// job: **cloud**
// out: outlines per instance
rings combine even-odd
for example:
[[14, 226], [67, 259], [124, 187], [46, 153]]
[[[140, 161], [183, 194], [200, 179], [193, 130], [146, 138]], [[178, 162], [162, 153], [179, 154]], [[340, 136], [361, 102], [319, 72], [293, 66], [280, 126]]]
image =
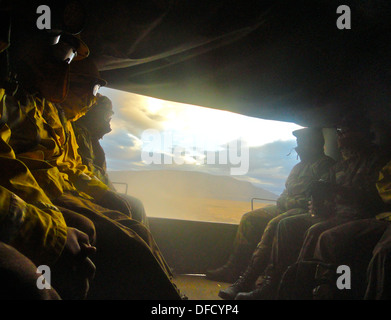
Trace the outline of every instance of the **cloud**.
[[147, 128], [154, 128], [160, 130], [162, 129], [162, 118], [151, 114], [145, 107], [145, 102], [146, 98], [140, 95], [124, 93], [117, 90], [102, 88], [101, 93], [109, 97], [113, 104], [113, 108], [115, 113], [112, 119], [112, 126], [113, 130], [112, 134], [115, 134], [119, 130], [124, 129], [128, 132], [138, 136]]
[[296, 146], [296, 140], [290, 140], [288, 141], [278, 141], [264, 145], [265, 146], [255, 147], [250, 149], [250, 169], [249, 176], [256, 178], [261, 181], [255, 185], [265, 188], [275, 193], [282, 193], [286, 179], [294, 165], [296, 165], [299, 161], [296, 152], [291, 150]]
[[[248, 171], [246, 175], [236, 177], [237, 179], [244, 180], [277, 194], [283, 191], [285, 181], [292, 167], [298, 162], [295, 151], [291, 152], [296, 145], [295, 139], [289, 132], [297, 127], [287, 124], [285, 128], [282, 123], [262, 127], [265, 123], [257, 119], [241, 116], [226, 112], [222, 112], [220, 118], [213, 119], [219, 111], [186, 107], [159, 101], [154, 99], [110, 89], [102, 89], [101, 93], [108, 96], [112, 101], [115, 114], [112, 120], [112, 132], [106, 135], [101, 142], [106, 154], [108, 170], [175, 170], [198, 171], [216, 175], [230, 175], [232, 167], [239, 167], [230, 163], [222, 164], [219, 157], [218, 149], [225, 151], [230, 140], [240, 137], [242, 130], [246, 131], [250, 141], [248, 153]], [[146, 130], [153, 130], [161, 134], [173, 133], [177, 135], [172, 139], [172, 148], [162, 148], [154, 150], [159, 159], [172, 159], [172, 164], [162, 163], [146, 164], [142, 159], [141, 153], [144, 147], [142, 137]], [[206, 164], [207, 157], [206, 150], [214, 151], [215, 162]], [[199, 137], [204, 148], [200, 150], [195, 149]], [[273, 134], [281, 135], [281, 140], [273, 141]], [[218, 127], [216, 123], [226, 122], [227, 128]], [[176, 147], [184, 147], [183, 152], [174, 153]], [[167, 131], [167, 124], [173, 125], [174, 131]], [[212, 112], [215, 116], [208, 118], [208, 111]], [[256, 131], [257, 125], [266, 131]], [[258, 141], [270, 141], [260, 146]], [[226, 129], [231, 133], [227, 137], [224, 133]], [[179, 166], [176, 162], [184, 162]], [[249, 128], [244, 129], [247, 123]]]
[[[215, 161], [209, 164], [204, 161], [195, 166], [196, 158], [189, 155], [183, 155], [182, 159], [177, 158], [171, 153], [158, 153], [152, 155], [161, 161], [159, 163], [155, 162], [150, 164], [143, 163], [141, 154], [142, 148], [139, 140], [135, 137], [119, 133], [118, 136], [110, 136], [102, 141], [102, 145], [106, 153], [109, 170], [173, 170], [198, 171], [216, 175], [230, 175], [232, 167], [238, 167], [238, 165], [234, 165], [229, 162], [225, 164], [220, 163], [218, 153], [214, 153], [215, 157]], [[259, 147], [249, 147], [248, 159], [242, 159], [242, 161], [248, 161], [248, 171], [246, 175], [233, 177], [238, 179], [250, 182], [256, 186], [261, 187], [274, 193], [279, 194], [283, 191], [285, 181], [290, 171], [294, 165], [298, 163], [295, 151], [287, 155], [296, 145], [295, 140], [289, 141], [278, 141]], [[179, 160], [183, 161], [178, 165]]]

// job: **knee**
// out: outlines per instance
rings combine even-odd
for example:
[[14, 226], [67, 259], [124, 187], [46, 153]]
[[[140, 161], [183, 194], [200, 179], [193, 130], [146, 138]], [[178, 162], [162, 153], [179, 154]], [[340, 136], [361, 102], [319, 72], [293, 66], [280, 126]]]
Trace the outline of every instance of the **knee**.
[[270, 221], [269, 221], [268, 225], [273, 228], [275, 229], [276, 228], [287, 218], [283, 215], [280, 215], [274, 218]]
[[12, 247], [0, 242], [0, 284], [1, 282], [0, 291], [0, 299], [25, 300], [37, 300], [60, 299], [60, 298], [54, 289], [39, 289], [37, 283], [40, 275], [37, 271], [37, 268], [34, 263], [21, 253]]
[[128, 197], [126, 198], [125, 198], [128, 202], [130, 204], [131, 210], [132, 215], [139, 216], [145, 215], [145, 211], [144, 206], [141, 200], [137, 198], [133, 197]]
[[141, 200], [137, 198], [131, 196], [127, 196], [125, 199], [129, 202], [132, 208], [134, 207], [137, 208], [143, 208], [144, 206]]
[[246, 224], [246, 222], [250, 220], [251, 218], [252, 213], [250, 212], [248, 212], [242, 215], [239, 225], [241, 226], [239, 227], [241, 227]]
[[244, 223], [248, 221], [251, 221], [262, 216], [266, 213], [261, 209], [255, 209], [257, 210], [250, 211], [242, 215], [241, 219], [240, 224]]
[[95, 226], [91, 220], [85, 217], [81, 216], [81, 225], [84, 230], [85, 231], [81, 230], [82, 231], [88, 235], [90, 243], [92, 245], [96, 243], [96, 231]]
[[326, 232], [328, 231], [322, 233], [318, 236], [317, 245], [316, 245], [319, 250], [321, 250], [322, 253], [324, 253], [325, 249], [334, 248], [335, 248], [335, 245], [332, 240], [333, 238], [330, 234], [330, 232]]
[[[305, 237], [314, 238], [319, 238], [325, 231], [325, 229], [323, 227], [315, 225], [309, 227], [305, 234]], [[327, 236], [327, 235], [323, 238], [325, 239]]]

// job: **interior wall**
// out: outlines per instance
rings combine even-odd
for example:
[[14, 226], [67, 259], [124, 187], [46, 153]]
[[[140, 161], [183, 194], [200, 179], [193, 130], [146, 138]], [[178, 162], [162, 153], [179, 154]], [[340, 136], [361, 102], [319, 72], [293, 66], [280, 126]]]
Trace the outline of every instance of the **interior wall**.
[[201, 274], [205, 273], [207, 269], [213, 269], [224, 264], [232, 250], [233, 241], [237, 231], [238, 225], [232, 224], [183, 220], [160, 218], [153, 218], [149, 218], [150, 229], [161, 251], [170, 267], [173, 268], [175, 274]]

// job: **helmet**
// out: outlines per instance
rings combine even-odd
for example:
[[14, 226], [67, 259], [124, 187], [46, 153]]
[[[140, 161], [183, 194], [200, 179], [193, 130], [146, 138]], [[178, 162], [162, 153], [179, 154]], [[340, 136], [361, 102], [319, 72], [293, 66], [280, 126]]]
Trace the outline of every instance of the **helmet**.
[[374, 135], [371, 131], [371, 121], [366, 115], [354, 113], [350, 113], [352, 114], [345, 115], [341, 120], [338, 126], [337, 127], [337, 131], [341, 136], [341, 134], [354, 133], [358, 133], [361, 135], [369, 137], [372, 139]]
[[92, 92], [94, 96], [96, 96], [100, 87], [107, 85], [107, 81], [101, 78], [97, 67], [93, 60], [90, 58], [82, 60], [73, 62], [70, 66], [70, 70], [71, 84], [75, 82], [79, 82], [78, 79], [83, 81], [87, 80], [91, 86]]
[[298, 147], [305, 146], [312, 147], [316, 146], [323, 147], [324, 143], [324, 138], [322, 128], [311, 127], [313, 128], [304, 128], [293, 131], [292, 133], [296, 138]]
[[93, 59], [89, 58], [90, 59], [84, 59], [71, 64], [70, 69], [70, 75], [74, 77], [82, 77], [91, 79], [95, 79], [97, 83], [101, 86], [105, 86], [107, 85], [107, 81], [101, 78], [99, 71]]
[[[14, 0], [8, 9], [12, 17], [12, 28], [18, 28], [20, 33], [25, 33], [27, 37], [30, 33], [38, 34], [47, 39], [48, 45], [53, 45], [54, 56], [59, 59], [68, 63], [74, 60], [81, 60], [89, 56], [89, 48], [80, 37], [80, 32], [83, 30], [86, 19], [86, 10], [80, 1], [76, 0], [48, 0], [45, 5], [41, 5], [41, 2], [37, 0]], [[46, 14], [45, 9], [50, 10], [50, 24], [47, 26], [42, 23], [40, 19], [40, 14]]]

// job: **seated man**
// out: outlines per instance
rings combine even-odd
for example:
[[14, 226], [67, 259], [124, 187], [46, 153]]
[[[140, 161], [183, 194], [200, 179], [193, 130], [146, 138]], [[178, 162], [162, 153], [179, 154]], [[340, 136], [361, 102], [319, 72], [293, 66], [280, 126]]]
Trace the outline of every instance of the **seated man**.
[[379, 172], [387, 159], [372, 142], [373, 136], [369, 130], [369, 121], [359, 116], [350, 116], [345, 118], [339, 131], [338, 144], [343, 158], [335, 164], [331, 171], [327, 182], [314, 185], [321, 186], [329, 191], [322, 192], [325, 196], [323, 200], [318, 200], [321, 204], [313, 203], [308, 214], [298, 216], [288, 217], [279, 222], [277, 236], [274, 246], [271, 264], [265, 275], [266, 280], [252, 292], [239, 294], [237, 299], [264, 299], [272, 297], [276, 292], [281, 276], [288, 266], [298, 261], [312, 259], [318, 238], [321, 233], [333, 227], [353, 220], [364, 219], [375, 215], [383, 210], [384, 206], [376, 190], [376, 183]]
[[[12, 31], [11, 69], [17, 74], [19, 85], [18, 93], [6, 101], [10, 105], [7, 123], [11, 126], [12, 134], [9, 142], [21, 162], [28, 167], [36, 180], [49, 199], [59, 208], [70, 226], [79, 227], [80, 220], [74, 218], [82, 216], [92, 221], [97, 235], [97, 252], [93, 260], [97, 268], [94, 281], [91, 286], [88, 297], [94, 299], [180, 299], [179, 292], [171, 280], [170, 271], [150, 232], [138, 222], [129, 218], [131, 214], [129, 205], [114, 193], [81, 163], [81, 159], [77, 152], [77, 145], [70, 121], [66, 120], [64, 111], [58, 103], [63, 101], [68, 93], [69, 62], [73, 56], [68, 55], [80, 46], [80, 42], [65, 37], [62, 46], [53, 48], [49, 42], [49, 35], [35, 28], [32, 20], [17, 14], [13, 18], [15, 25]], [[74, 98], [84, 100], [87, 108], [95, 102], [91, 96], [97, 81], [86, 81], [82, 89], [82, 84], [73, 82], [74, 87], [78, 87], [85, 93], [77, 96], [73, 90]]]
[[[261, 239], [253, 253], [251, 260], [243, 276], [229, 288], [220, 291], [219, 296], [225, 299], [233, 299], [237, 293], [241, 291], [246, 287], [251, 287], [257, 278], [263, 271], [269, 260], [276, 227], [279, 221], [284, 217], [304, 213], [307, 211], [307, 203], [309, 199], [308, 191], [311, 183], [319, 179], [323, 178], [335, 161], [324, 154], [324, 139], [321, 129], [313, 128], [306, 128], [292, 132], [297, 138], [297, 146], [296, 150], [301, 160], [292, 170], [286, 182], [286, 188], [277, 201], [277, 206], [273, 206], [259, 209], [245, 215], [242, 219], [236, 240], [244, 239], [248, 239], [247, 230], [254, 232], [253, 238], [261, 232]], [[246, 226], [254, 221], [258, 224]], [[251, 216], [252, 220], [247, 221]], [[264, 224], [264, 228], [259, 228]]]
[[[95, 271], [95, 267], [88, 257], [95, 252], [95, 248], [90, 245], [89, 237], [84, 233], [78, 230], [67, 226], [61, 213], [51, 202], [42, 191], [27, 168], [21, 162], [16, 159], [12, 150], [7, 143], [10, 131], [6, 124], [1, 126], [0, 153], [0, 280], [2, 284], [0, 288], [0, 297], [7, 299], [61, 299], [82, 299], [86, 297], [90, 281]], [[36, 270], [38, 265], [47, 265], [52, 269], [53, 280], [51, 284], [57, 291], [52, 288], [48, 290], [38, 290], [36, 286], [37, 275]], [[0, 100], [3, 104], [6, 100], [4, 89], [0, 89]]]
[[[38, 299], [85, 298], [91, 280], [96, 268], [88, 257], [95, 252], [95, 248], [90, 245], [90, 240], [94, 239], [94, 228], [90, 223], [90, 237], [78, 230], [67, 226], [61, 213], [53, 204], [38, 185], [31, 173], [25, 165], [15, 157], [15, 153], [9, 145], [11, 132], [7, 124], [9, 108], [13, 107], [11, 103], [13, 91], [9, 89], [15, 86], [7, 79], [1, 79], [0, 96], [0, 169], [0, 299]], [[45, 265], [51, 268], [53, 277], [50, 288], [41, 290], [37, 287], [38, 274], [36, 268], [40, 265]], [[9, 38], [0, 39], [0, 48], [1, 62], [4, 54], [8, 56]], [[8, 37], [10, 25], [5, 22], [10, 18], [2, 12], [0, 17]], [[1, 68], [8, 69], [7, 65], [2, 64]]]
[[[378, 191], [386, 206], [387, 211], [379, 214], [374, 218], [352, 221], [330, 229], [322, 233], [319, 238], [314, 253], [314, 259], [331, 267], [320, 269], [316, 276], [316, 280], [322, 279], [323, 284], [316, 288], [316, 299], [327, 299], [344, 297], [359, 299], [363, 299], [366, 291], [366, 299], [383, 299], [387, 297], [390, 289], [387, 285], [389, 285], [387, 272], [389, 268], [387, 261], [389, 261], [390, 239], [390, 224], [389, 219], [391, 215], [390, 198], [389, 194], [391, 185], [390, 173], [391, 165], [391, 161], [381, 170], [377, 184]], [[353, 289], [346, 292], [341, 292], [336, 288], [334, 280], [336, 272], [336, 268], [341, 265], [345, 265], [349, 267], [351, 272], [351, 287]], [[366, 277], [368, 265], [369, 263], [368, 282], [368, 290]]]
[[[83, 116], [76, 121], [73, 122], [73, 128], [75, 133], [78, 146], [78, 150], [83, 162], [96, 177], [108, 186], [111, 190], [116, 192], [116, 190], [109, 178], [106, 169], [106, 162], [105, 153], [99, 142], [99, 140], [103, 138], [103, 136], [111, 131], [110, 121], [113, 114], [114, 114], [111, 100], [107, 97], [98, 94], [97, 99], [97, 103]], [[121, 198], [124, 198], [130, 205], [132, 218], [142, 223], [148, 227], [148, 221], [143, 204], [139, 199], [126, 194], [119, 194]]]

